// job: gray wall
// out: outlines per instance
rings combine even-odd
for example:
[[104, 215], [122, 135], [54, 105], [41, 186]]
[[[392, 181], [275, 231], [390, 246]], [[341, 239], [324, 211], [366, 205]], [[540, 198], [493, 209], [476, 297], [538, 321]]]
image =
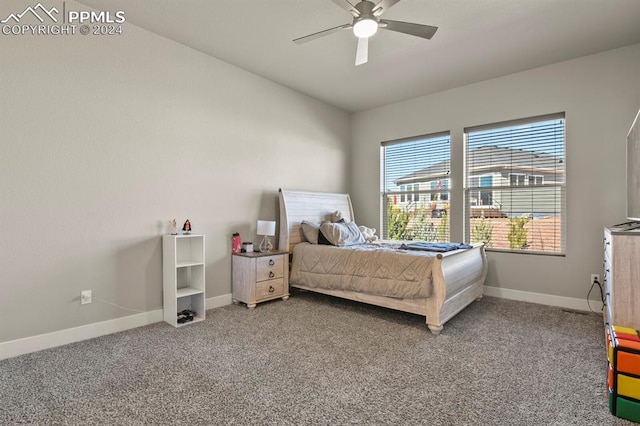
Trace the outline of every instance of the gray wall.
[[[348, 190], [349, 116], [342, 111], [126, 23], [122, 36], [3, 36], [0, 42], [0, 89], [2, 145], [0, 167], [0, 342], [51, 332], [152, 310], [162, 307], [161, 234], [168, 232], [167, 221], [190, 219], [195, 232], [206, 234], [206, 297], [231, 294], [230, 250], [231, 234], [238, 230], [244, 240], [255, 240], [256, 219], [277, 220], [277, 188], [340, 191]], [[80, 290], [92, 289], [95, 303], [80, 306]], [[100, 298], [136, 311], [126, 311], [96, 299]], [[14, 2], [14, 10], [24, 9], [24, 2]], [[68, 8], [78, 5], [67, 0]]]
[[453, 240], [463, 240], [462, 193], [463, 128], [473, 126], [557, 112], [566, 111], [567, 179], [567, 221], [568, 225], [566, 257], [489, 253], [490, 269], [486, 284], [493, 287], [565, 297], [585, 299], [590, 286], [590, 273], [601, 273], [603, 257], [601, 244], [603, 227], [625, 220], [625, 138], [640, 103], [640, 44], [564, 62], [358, 113], [352, 116], [352, 136], [351, 191], [357, 222], [380, 228], [379, 200], [380, 184], [379, 158], [380, 142], [449, 130], [452, 136], [452, 197], [451, 234]]

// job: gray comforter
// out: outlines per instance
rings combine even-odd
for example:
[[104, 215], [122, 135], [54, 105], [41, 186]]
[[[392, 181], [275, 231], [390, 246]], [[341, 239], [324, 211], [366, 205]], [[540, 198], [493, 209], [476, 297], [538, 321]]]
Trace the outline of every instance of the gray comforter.
[[311, 288], [339, 290], [344, 290], [396, 298], [414, 299], [430, 297], [432, 290], [432, 262], [437, 253], [400, 250], [398, 244], [377, 242], [369, 244], [341, 247], [303, 243], [297, 244], [294, 248], [290, 282]]

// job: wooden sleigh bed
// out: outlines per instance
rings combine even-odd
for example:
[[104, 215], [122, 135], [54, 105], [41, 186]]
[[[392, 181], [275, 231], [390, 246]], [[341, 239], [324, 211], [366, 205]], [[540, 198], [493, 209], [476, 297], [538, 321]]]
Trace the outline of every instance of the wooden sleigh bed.
[[[356, 291], [325, 287], [316, 285], [312, 287], [302, 282], [296, 282], [296, 277], [290, 275], [290, 286], [297, 288], [425, 316], [428, 327], [433, 334], [439, 334], [446, 322], [471, 303], [482, 296], [484, 282], [487, 272], [487, 261], [484, 249], [484, 244], [474, 244], [471, 249], [457, 250], [441, 253], [429, 253], [430, 259], [431, 287], [427, 297], [400, 298], [371, 294], [366, 291]], [[295, 191], [279, 189], [280, 216], [279, 249], [288, 251], [293, 263], [298, 260], [294, 248], [299, 244], [309, 245], [304, 238], [301, 225], [302, 221], [325, 222], [335, 210], [340, 212], [347, 223], [355, 221], [349, 194]], [[425, 256], [424, 252], [419, 254], [408, 250], [402, 250], [401, 256]], [[352, 276], [347, 279], [359, 279]]]

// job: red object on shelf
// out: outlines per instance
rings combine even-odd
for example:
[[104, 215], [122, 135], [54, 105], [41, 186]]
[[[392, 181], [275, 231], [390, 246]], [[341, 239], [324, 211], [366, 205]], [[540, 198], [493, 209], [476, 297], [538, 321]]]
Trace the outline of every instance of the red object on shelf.
[[241, 241], [239, 233], [234, 233], [232, 239], [232, 252], [235, 253], [240, 253], [241, 251]]

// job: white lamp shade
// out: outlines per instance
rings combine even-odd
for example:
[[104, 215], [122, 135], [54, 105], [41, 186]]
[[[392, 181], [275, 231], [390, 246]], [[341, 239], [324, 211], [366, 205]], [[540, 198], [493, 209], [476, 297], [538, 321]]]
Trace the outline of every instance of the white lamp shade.
[[274, 221], [266, 221], [258, 220], [257, 223], [257, 235], [274, 236], [275, 234], [276, 222]]

